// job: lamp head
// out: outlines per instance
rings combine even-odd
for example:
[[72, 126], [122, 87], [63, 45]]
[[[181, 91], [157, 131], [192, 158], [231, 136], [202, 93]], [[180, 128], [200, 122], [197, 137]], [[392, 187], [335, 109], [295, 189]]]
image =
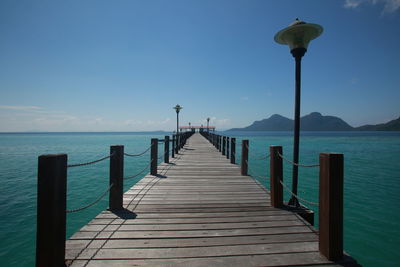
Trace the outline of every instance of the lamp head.
[[288, 45], [291, 51], [297, 48], [301, 48], [307, 50], [310, 41], [316, 38], [322, 34], [323, 30], [322, 26], [315, 24], [307, 23], [298, 19], [297, 19], [287, 27], [288, 28], [283, 29], [276, 34], [274, 38], [275, 41], [280, 44], [284, 44]]
[[172, 108], [176, 110], [176, 114], [177, 112], [178, 114], [183, 107], [178, 104], [174, 107]]

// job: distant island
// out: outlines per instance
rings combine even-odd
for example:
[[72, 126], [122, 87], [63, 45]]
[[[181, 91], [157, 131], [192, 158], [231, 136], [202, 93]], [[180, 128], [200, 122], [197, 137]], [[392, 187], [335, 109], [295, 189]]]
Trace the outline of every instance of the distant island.
[[[324, 116], [318, 112], [313, 112], [308, 115], [301, 117], [300, 127], [302, 131], [400, 131], [400, 118], [385, 123], [374, 125], [368, 125], [357, 127], [353, 127], [340, 118], [333, 116]], [[277, 114], [274, 114], [269, 118], [254, 122], [249, 126], [242, 128], [234, 128], [226, 131], [292, 131], [294, 126], [294, 122], [293, 120]]]

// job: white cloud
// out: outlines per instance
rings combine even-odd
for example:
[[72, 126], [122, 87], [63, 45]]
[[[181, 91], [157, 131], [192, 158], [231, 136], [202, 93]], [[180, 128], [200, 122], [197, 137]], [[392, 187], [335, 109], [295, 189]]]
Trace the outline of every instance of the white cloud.
[[356, 8], [361, 4], [361, 0], [346, 0], [344, 4], [344, 7], [347, 8]]
[[216, 121], [216, 125], [217, 125], [221, 127], [229, 126], [230, 124], [230, 119], [220, 119]]
[[155, 126], [161, 126], [169, 123], [172, 120], [169, 118], [167, 118], [161, 121], [156, 121], [150, 120], [146, 121], [146, 123], [144, 124]]
[[[231, 123], [231, 120], [226, 118], [222, 118], [222, 119], [215, 117], [210, 117], [209, 126], [214, 126], [218, 129], [223, 128], [230, 127]], [[204, 125], [202, 126], [207, 126], [207, 119], [201, 119], [192, 123], [192, 126], [199, 126]]]
[[133, 126], [138, 125], [142, 125], [143, 123], [143, 121], [139, 120], [134, 120], [130, 119], [132, 120], [126, 120], [122, 123], [124, 123], [124, 125]]
[[11, 105], [0, 105], [0, 109], [11, 110], [17, 110], [28, 111], [37, 110], [41, 110], [42, 108], [38, 106], [27, 106]]
[[383, 4], [384, 8], [383, 6], [382, 14], [389, 13], [393, 13], [400, 9], [400, 0], [345, 0], [344, 7], [350, 9], [354, 9], [358, 8], [361, 4], [371, 4], [369, 5]]
[[35, 106], [12, 106], [0, 105], [0, 132], [38, 131], [57, 131], [55, 132], [70, 131], [141, 131], [164, 130], [169, 130], [174, 129], [174, 123], [167, 117], [161, 120], [140, 120], [136, 118], [129, 119], [125, 118], [117, 119], [107, 117], [69, 114], [67, 112], [51, 110]]
[[392, 13], [396, 11], [400, 8], [400, 0], [387, 0], [384, 7], [383, 13]]

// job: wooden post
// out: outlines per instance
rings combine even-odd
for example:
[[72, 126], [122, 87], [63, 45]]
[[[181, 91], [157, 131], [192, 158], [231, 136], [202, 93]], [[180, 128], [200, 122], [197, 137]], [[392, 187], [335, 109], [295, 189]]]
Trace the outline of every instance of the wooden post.
[[176, 135], [175, 144], [175, 154], [178, 154], [179, 152], [179, 138], [180, 140], [179, 136], [180, 138], [179, 134]]
[[222, 136], [219, 136], [219, 152], [222, 152]]
[[342, 259], [343, 255], [343, 154], [321, 153], [320, 158], [319, 207], [319, 251], [330, 260], [333, 261]]
[[244, 175], [248, 175], [248, 148], [249, 140], [242, 140], [242, 149], [241, 166], [241, 174]]
[[185, 143], [185, 134], [182, 133], [181, 136], [180, 145], [180, 149], [182, 149]]
[[110, 170], [109, 185], [113, 184], [110, 190], [109, 197], [109, 210], [123, 210], [123, 186], [124, 164], [124, 146], [120, 145], [110, 146], [110, 156], [111, 154], [110, 163]]
[[228, 160], [229, 158], [229, 154], [230, 156], [229, 151], [229, 143], [230, 139], [228, 136], [226, 139], [226, 156]]
[[151, 155], [150, 159], [151, 161], [150, 166], [151, 166], [150, 170], [150, 174], [153, 175], [157, 175], [157, 167], [158, 161], [157, 163], [158, 149], [158, 139], [156, 138], [152, 138], [151, 141]]
[[270, 146], [270, 189], [271, 205], [274, 207], [279, 208], [283, 206], [283, 188], [280, 182], [283, 181], [283, 168], [282, 159], [279, 154], [283, 155], [281, 146]]
[[225, 155], [226, 151], [226, 136], [221, 137], [223, 138], [222, 145], [222, 155]]
[[165, 163], [169, 163], [169, 145], [170, 139], [169, 141], [169, 136], [165, 136], [164, 141], [164, 161]]
[[233, 164], [235, 164], [235, 160], [236, 146], [236, 138], [231, 138], [231, 155], [230, 157], [231, 161], [229, 161]]
[[172, 138], [171, 153], [171, 157], [174, 158], [175, 156], [175, 136], [173, 133]]
[[41, 155], [38, 159], [38, 174], [37, 197], [37, 227], [36, 250], [36, 266], [44, 267], [59, 266], [65, 266], [65, 250], [66, 228], [66, 201], [67, 179], [67, 154], [58, 154], [56, 155]]

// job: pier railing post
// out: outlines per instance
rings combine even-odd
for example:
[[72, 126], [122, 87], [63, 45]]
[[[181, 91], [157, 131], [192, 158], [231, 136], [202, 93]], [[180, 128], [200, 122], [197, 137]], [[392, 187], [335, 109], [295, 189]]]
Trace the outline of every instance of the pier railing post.
[[219, 152], [222, 152], [222, 136], [219, 136]]
[[222, 145], [222, 155], [225, 155], [226, 153], [226, 136], [221, 137], [223, 138]]
[[333, 261], [342, 259], [343, 255], [343, 154], [321, 153], [320, 158], [319, 206], [319, 250], [324, 256]]
[[171, 157], [174, 158], [175, 156], [175, 136], [173, 133], [172, 138], [171, 153]]
[[67, 179], [67, 154], [58, 154], [56, 155], [41, 155], [38, 159], [38, 176], [37, 199], [37, 226], [36, 249], [36, 266], [42, 266], [46, 267], [55, 266], [65, 266], [65, 250], [66, 228], [66, 201]]
[[186, 135], [182, 133], [181, 136], [180, 149], [182, 149], [185, 143], [185, 141]]
[[152, 138], [151, 141], [151, 153], [150, 160], [151, 160], [150, 167], [150, 174], [153, 175], [157, 175], [157, 167], [158, 161], [157, 163], [158, 147], [158, 139], [156, 138]]
[[178, 154], [179, 150], [179, 134], [176, 134], [175, 139], [175, 145], [174, 150], [175, 148], [175, 154]]
[[123, 210], [123, 186], [124, 164], [124, 145], [116, 145], [110, 147], [110, 169], [109, 186], [113, 185], [110, 190], [109, 197], [109, 210]]
[[235, 164], [236, 148], [236, 138], [231, 138], [231, 151], [230, 162], [233, 164]]
[[170, 139], [169, 141], [169, 136], [165, 136], [164, 141], [164, 161], [165, 163], [169, 163], [169, 145]]
[[283, 169], [282, 158], [278, 155], [280, 154], [282, 155], [282, 146], [270, 146], [270, 191], [271, 205], [274, 207], [279, 208], [283, 206], [283, 188], [281, 183], [280, 183], [283, 179]]
[[226, 139], [226, 155], [227, 159], [229, 159], [229, 155], [230, 155], [229, 151], [230, 143], [229, 145], [230, 141], [230, 139], [228, 136]]
[[242, 140], [242, 149], [241, 166], [241, 174], [244, 175], [248, 175], [248, 150], [249, 140]]

